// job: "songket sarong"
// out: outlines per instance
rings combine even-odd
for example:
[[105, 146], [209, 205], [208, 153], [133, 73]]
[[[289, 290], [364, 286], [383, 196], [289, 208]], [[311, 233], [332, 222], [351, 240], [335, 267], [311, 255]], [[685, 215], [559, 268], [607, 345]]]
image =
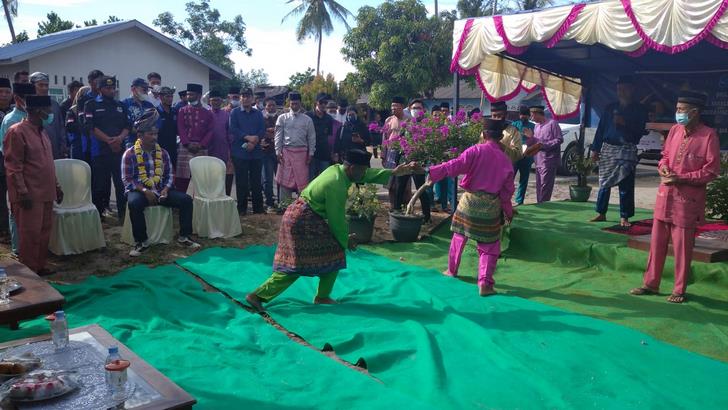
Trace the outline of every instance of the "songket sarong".
[[199, 156], [207, 156], [207, 149], [200, 149], [196, 154], [192, 154], [188, 149], [181, 145], [178, 148], [177, 165], [175, 175], [175, 177], [185, 179], [191, 179], [191, 173], [189, 165], [189, 161], [193, 158]]
[[615, 145], [604, 143], [600, 152], [599, 169], [599, 185], [603, 188], [610, 188], [617, 185], [635, 171], [638, 160], [636, 147], [633, 144]]
[[451, 231], [465, 236], [482, 243], [492, 243], [500, 240], [500, 233], [503, 220], [502, 209], [500, 199], [498, 195], [484, 192], [466, 192], [462, 196], [452, 220]]
[[279, 166], [275, 178], [276, 183], [281, 186], [291, 190], [297, 190], [300, 192], [306, 187], [309, 181], [309, 165], [307, 164], [308, 156], [308, 148], [304, 147], [292, 147], [290, 148], [283, 148], [282, 157], [283, 155], [283, 164]]
[[332, 233], [327, 222], [310, 207], [303, 199], [299, 198], [291, 205], [287, 209], [282, 218], [278, 239], [278, 245], [274, 258], [273, 268], [274, 272], [307, 276], [319, 276], [346, 268], [346, 259], [344, 250]]

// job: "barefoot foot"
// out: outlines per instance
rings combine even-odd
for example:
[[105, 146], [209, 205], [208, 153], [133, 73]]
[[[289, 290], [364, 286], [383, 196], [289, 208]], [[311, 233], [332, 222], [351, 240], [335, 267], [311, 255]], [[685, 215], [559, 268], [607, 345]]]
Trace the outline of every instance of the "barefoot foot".
[[453, 274], [448, 270], [447, 269], [442, 272], [442, 275], [450, 277], [455, 277], [458, 275]]
[[678, 294], [672, 293], [667, 299], [668, 302], [678, 304], [684, 303], [686, 299], [684, 294]]
[[625, 228], [627, 228], [631, 227], [631, 224], [627, 218], [621, 218], [620, 223], [621, 226]]
[[337, 304], [339, 303], [335, 300], [329, 297], [322, 298], [318, 297], [315, 297], [314, 302], [314, 304]]
[[606, 221], [606, 216], [603, 214], [598, 214], [598, 215], [590, 219], [589, 222], [601, 222]]
[[479, 286], [479, 294], [484, 297], [494, 295], [498, 293], [492, 288], [494, 287], [491, 286]]
[[265, 312], [265, 309], [263, 305], [263, 300], [254, 293], [249, 293], [245, 298], [249, 305], [259, 312]]

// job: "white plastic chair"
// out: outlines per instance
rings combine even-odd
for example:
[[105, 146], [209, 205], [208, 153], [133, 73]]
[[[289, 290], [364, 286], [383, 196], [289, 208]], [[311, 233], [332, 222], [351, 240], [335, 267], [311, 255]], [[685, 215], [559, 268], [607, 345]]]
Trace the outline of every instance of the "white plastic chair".
[[[155, 206], [149, 206], [144, 209], [144, 214], [146, 223], [147, 235], [147, 241], [149, 245], [158, 244], [169, 244], [173, 239], [173, 216], [171, 208], [157, 205]], [[124, 222], [122, 229], [121, 238], [122, 242], [131, 245], [135, 245], [129, 213], [127, 205]]]
[[235, 199], [225, 194], [226, 164], [220, 159], [209, 156], [200, 156], [191, 159], [189, 164], [195, 191], [193, 206], [193, 230], [198, 236], [210, 238], [228, 238], [236, 236], [242, 233], [242, 229]]
[[62, 204], [54, 204], [53, 214], [53, 223], [49, 245], [49, 250], [56, 255], [80, 254], [92, 250], [105, 247], [106, 245], [99, 215], [91, 200], [91, 169], [86, 162], [75, 159], [59, 159], [54, 161], [56, 177], [64, 193], [64, 198]]

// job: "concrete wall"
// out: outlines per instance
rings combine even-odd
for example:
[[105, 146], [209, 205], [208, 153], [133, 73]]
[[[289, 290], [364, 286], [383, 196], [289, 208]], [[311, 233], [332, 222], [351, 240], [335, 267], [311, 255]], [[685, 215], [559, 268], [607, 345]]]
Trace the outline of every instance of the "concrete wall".
[[0, 66], [0, 77], [9, 78], [12, 84], [13, 81], [13, 76], [15, 72], [20, 71], [28, 71], [28, 67], [29, 65], [27, 61], [19, 63], [10, 65], [4, 65]]
[[75, 79], [81, 78], [83, 83], [87, 84], [87, 73], [93, 69], [99, 69], [108, 75], [115, 75], [119, 83], [120, 99], [128, 97], [130, 93], [130, 84], [133, 79], [139, 77], [146, 79], [148, 73], [154, 71], [161, 74], [163, 85], [175, 87], [179, 90], [186, 88], [186, 83], [198, 83], [203, 85], [206, 92], [209, 87], [209, 68], [157, 39], [136, 28], [132, 28], [99, 38], [74, 46], [42, 55], [29, 60], [29, 72], [42, 71], [50, 75], [50, 87], [61, 89], [66, 93], [66, 85]]

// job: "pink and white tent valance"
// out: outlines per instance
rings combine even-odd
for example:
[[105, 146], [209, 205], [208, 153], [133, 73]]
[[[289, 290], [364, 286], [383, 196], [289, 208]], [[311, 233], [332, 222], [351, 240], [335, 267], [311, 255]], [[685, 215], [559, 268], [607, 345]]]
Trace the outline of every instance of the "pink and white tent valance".
[[531, 43], [541, 43], [548, 48], [554, 47], [561, 40], [572, 40], [585, 45], [600, 44], [633, 57], [640, 57], [650, 50], [671, 54], [680, 53], [704, 40], [722, 48], [728, 48], [728, 0], [606, 0], [600, 2], [556, 7], [530, 13], [477, 18], [456, 21], [454, 26], [451, 71], [467, 75], [475, 75], [486, 96], [492, 101], [509, 98], [523, 89], [532, 89], [537, 85], [542, 86], [545, 98], [551, 106], [554, 116], [559, 118], [577, 114], [581, 95], [581, 87], [575, 85], [572, 79], [567, 79], [541, 72], [537, 75], [529, 72], [527, 66], [494, 55], [503, 52], [516, 56], [525, 52]]

